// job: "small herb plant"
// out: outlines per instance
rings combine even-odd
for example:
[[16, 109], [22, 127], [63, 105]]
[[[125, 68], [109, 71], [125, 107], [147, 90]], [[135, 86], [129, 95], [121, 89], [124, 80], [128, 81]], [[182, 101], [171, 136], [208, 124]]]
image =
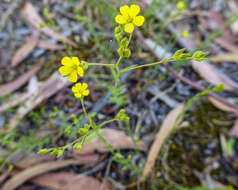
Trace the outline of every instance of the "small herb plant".
[[[63, 57], [61, 61], [62, 66], [58, 69], [63, 77], [68, 77], [69, 82], [74, 83], [72, 91], [76, 99], [80, 100], [84, 115], [88, 122], [83, 127], [78, 129], [79, 138], [72, 142], [61, 147], [41, 149], [38, 153], [42, 155], [48, 153], [61, 157], [65, 151], [71, 147], [76, 150], [82, 149], [83, 145], [97, 136], [99, 136], [100, 140], [109, 148], [112, 153], [113, 147], [109, 146], [104, 138], [100, 135], [102, 127], [112, 122], [129, 122], [130, 119], [127, 115], [125, 110], [121, 109], [114, 118], [98, 123], [93, 120], [94, 114], [88, 114], [84, 101], [90, 94], [87, 83], [83, 82], [88, 68], [97, 66], [106, 67], [110, 70], [114, 80], [113, 89], [111, 86], [112, 91], [120, 93], [121, 89], [119, 83], [121, 75], [129, 71], [141, 68], [152, 67], [163, 63], [167, 63], [179, 61], [187, 61], [192, 60], [201, 61], [205, 60], [208, 53], [200, 51], [185, 53], [186, 49], [177, 50], [172, 57], [164, 59], [160, 61], [141, 65], [134, 65], [128, 66], [125, 61], [131, 57], [130, 43], [133, 38], [135, 27], [139, 27], [143, 25], [145, 21], [145, 18], [139, 14], [141, 10], [138, 5], [133, 4], [129, 6], [125, 5], [121, 7], [119, 12], [115, 18], [115, 22], [118, 24], [115, 28], [114, 33], [115, 38], [118, 44], [118, 59], [113, 64], [101, 63], [91, 63], [81, 60], [77, 57]], [[69, 126], [66, 130], [67, 135], [71, 133], [72, 128]], [[124, 96], [118, 103], [120, 105], [125, 103]], [[183, 9], [185, 5], [179, 4], [177, 5], [179, 9]], [[119, 157], [117, 153], [113, 158], [117, 161]], [[110, 100], [113, 102], [116, 100]], [[124, 162], [128, 163], [128, 160]]]

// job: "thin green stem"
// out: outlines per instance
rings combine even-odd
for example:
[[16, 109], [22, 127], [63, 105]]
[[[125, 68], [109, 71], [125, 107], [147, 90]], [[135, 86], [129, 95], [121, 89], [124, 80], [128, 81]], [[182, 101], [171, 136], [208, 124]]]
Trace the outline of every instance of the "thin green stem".
[[121, 56], [120, 56], [115, 65], [115, 66], [117, 73], [118, 75], [120, 71], [119, 68], [119, 64], [122, 58]]
[[88, 66], [103, 66], [112, 68], [115, 67], [113, 64], [109, 64], [97, 63], [88, 63]]
[[169, 59], [167, 60], [163, 60], [161, 61], [148, 64], [141, 65], [133, 67], [131, 66], [133, 68], [126, 68], [120, 72], [120, 74], [124, 74], [122, 73], [133, 70], [140, 68], [148, 67], [160, 64], [169, 62], [174, 61], [173, 59]]
[[98, 126], [98, 128], [100, 128], [109, 123], [116, 121], [116, 119], [113, 119], [105, 121]]
[[83, 98], [79, 99], [81, 100], [81, 102], [84, 114], [87, 118], [88, 120], [88, 114], [85, 108], [84, 102]]

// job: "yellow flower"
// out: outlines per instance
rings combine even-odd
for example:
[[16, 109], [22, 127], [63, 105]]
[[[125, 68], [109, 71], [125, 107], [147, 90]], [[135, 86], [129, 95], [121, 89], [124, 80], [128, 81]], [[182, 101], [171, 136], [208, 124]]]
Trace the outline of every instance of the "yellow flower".
[[183, 1], [179, 1], [177, 4], [177, 8], [181, 10], [185, 8], [185, 3]]
[[69, 57], [66, 57], [62, 58], [61, 62], [63, 66], [62, 65], [59, 69], [59, 71], [63, 77], [68, 76], [68, 80], [71, 82], [77, 82], [78, 76], [82, 77], [84, 76], [84, 72], [81, 66], [80, 67], [80, 62], [78, 58], [79, 57], [72, 57], [72, 59]]
[[132, 33], [134, 30], [134, 25], [138, 26], [142, 26], [145, 20], [146, 19], [142, 16], [136, 16], [138, 15], [140, 11], [140, 7], [137, 5], [131, 5], [130, 7], [127, 5], [120, 7], [120, 13], [122, 14], [119, 14], [115, 17], [115, 21], [119, 24], [125, 25], [124, 26], [124, 28], [125, 32], [130, 33]]
[[186, 38], [189, 34], [189, 32], [188, 31], [184, 31], [182, 35], [183, 38]]
[[79, 99], [85, 97], [83, 96], [88, 96], [90, 92], [87, 88], [89, 86], [87, 85], [89, 84], [85, 83], [80, 84], [82, 83], [76, 83], [72, 88], [72, 92], [73, 92], [75, 97]]

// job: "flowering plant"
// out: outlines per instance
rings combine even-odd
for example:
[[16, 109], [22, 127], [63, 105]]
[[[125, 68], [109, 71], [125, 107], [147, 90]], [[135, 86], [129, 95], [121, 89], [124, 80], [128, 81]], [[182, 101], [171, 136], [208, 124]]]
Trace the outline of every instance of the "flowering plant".
[[[80, 99], [84, 114], [87, 120], [87, 122], [83, 127], [79, 129], [78, 133], [81, 137], [70, 143], [61, 147], [53, 148], [45, 148], [40, 150], [38, 154], [44, 154], [49, 153], [52, 155], [57, 155], [58, 158], [63, 154], [65, 150], [73, 146], [74, 149], [80, 150], [83, 146], [83, 144], [87, 142], [97, 135], [100, 135], [100, 131], [102, 127], [109, 123], [116, 121], [129, 122], [130, 119], [127, 115], [125, 110], [121, 109], [117, 115], [112, 119], [103, 122], [98, 125], [92, 118], [93, 116], [88, 114], [84, 103], [84, 99], [91, 93], [88, 89], [88, 84], [83, 82], [83, 83], [78, 82], [79, 76], [82, 78], [86, 72], [89, 67], [96, 66], [100, 66], [110, 68], [113, 77], [115, 82], [114, 86], [118, 88], [119, 83], [121, 74], [140, 68], [150, 67], [164, 63], [173, 62], [184, 60], [190, 60], [203, 61], [208, 54], [201, 51], [198, 51], [194, 53], [185, 53], [185, 49], [178, 50], [172, 57], [168, 58], [162, 60], [157, 62], [139, 65], [134, 65], [122, 68], [121, 70], [120, 66], [121, 60], [130, 58], [131, 52], [129, 45], [132, 39], [135, 26], [139, 27], [143, 25], [145, 21], [144, 17], [139, 15], [141, 8], [137, 5], [134, 4], [129, 6], [125, 5], [121, 7], [119, 12], [115, 18], [115, 22], [119, 25], [114, 29], [114, 35], [118, 43], [119, 47], [117, 51], [119, 56], [117, 60], [114, 64], [96, 63], [90, 63], [83, 61], [79, 61], [78, 57], [63, 57], [61, 61], [62, 65], [59, 70], [62, 76], [67, 77], [70, 82], [75, 83], [72, 88], [75, 98]], [[181, 9], [184, 7], [182, 3], [178, 3], [178, 8]], [[67, 128], [67, 132], [71, 132], [69, 128]], [[102, 142], [106, 142], [105, 138]], [[186, 37], [188, 33], [183, 36]], [[101, 135], [100, 137], [102, 140], [103, 138]]]

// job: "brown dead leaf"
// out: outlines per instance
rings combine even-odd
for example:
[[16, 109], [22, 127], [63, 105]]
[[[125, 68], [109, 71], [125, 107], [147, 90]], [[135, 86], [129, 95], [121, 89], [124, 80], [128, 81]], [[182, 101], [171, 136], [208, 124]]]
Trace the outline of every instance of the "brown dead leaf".
[[[144, 180], [147, 176], [148, 177], [154, 165], [162, 146], [165, 140], [173, 129], [175, 125], [179, 123], [180, 121], [176, 121], [177, 118], [182, 111], [184, 107], [184, 104], [181, 104], [176, 108], [169, 112], [164, 121], [163, 122], [162, 126], [160, 128], [154, 141], [148, 154], [146, 163], [144, 167], [142, 175], [140, 179], [140, 180]], [[183, 118], [179, 119], [181, 120]]]
[[[214, 10], [209, 10], [211, 11], [207, 11], [206, 18], [201, 16], [199, 16], [199, 19], [202, 25], [206, 28], [212, 31], [223, 28], [224, 24], [225, 24], [225, 20], [221, 13], [217, 12]], [[219, 44], [220, 46], [229, 51], [236, 52], [238, 52], [238, 48], [236, 46], [235, 41], [236, 43], [236, 38], [228, 28], [226, 28], [222, 31], [222, 36], [218, 38], [215, 39], [215, 42]]]
[[[92, 162], [92, 160], [87, 159], [85, 160], [73, 160], [57, 161], [53, 161], [40, 164], [26, 169], [18, 173], [8, 180], [3, 186], [1, 190], [13, 190], [28, 180], [47, 172], [61, 168], [68, 167], [66, 166], [73, 165], [77, 165], [86, 164]], [[94, 160], [94, 162], [97, 162], [97, 160]]]
[[39, 36], [40, 32], [38, 31], [34, 31], [32, 35], [27, 37], [26, 39], [26, 43], [18, 49], [13, 57], [12, 61], [11, 62], [11, 67], [15, 67], [17, 65], [22, 61], [33, 51], [37, 44], [39, 39]]
[[208, 96], [209, 100], [211, 101], [214, 106], [223, 111], [234, 113], [237, 115], [238, 115], [238, 109], [236, 109], [236, 108], [223, 103], [215, 98], [210, 96]]
[[209, 61], [212, 62], [233, 62], [238, 63], [238, 54], [232, 53], [228, 53], [224, 54], [216, 56], [209, 58]]
[[58, 45], [50, 42], [46, 40], [39, 40], [37, 46], [39, 48], [45, 49], [48, 50], [54, 50], [52, 51], [57, 50], [61, 50], [66, 48], [62, 45]]
[[55, 159], [53, 156], [47, 155], [40, 155], [33, 153], [29, 154], [28, 154], [22, 159], [18, 162], [14, 164], [14, 166], [21, 169], [25, 169], [44, 162], [51, 161]]
[[0, 97], [2, 97], [13, 92], [22, 86], [34, 75], [39, 71], [40, 67], [37, 66], [33, 68], [27, 72], [22, 75], [18, 78], [12, 82], [10, 82], [2, 86], [0, 86]]
[[[234, 0], [230, 0], [229, 2], [228, 0], [228, 5], [230, 8], [233, 14], [237, 13], [238, 7], [237, 1], [236, 3]], [[238, 32], [238, 21], [235, 21], [235, 22], [231, 24], [231, 29], [234, 35], [235, 33], [237, 36]]]
[[49, 79], [39, 84], [39, 90], [34, 94], [27, 99], [21, 107], [19, 107], [15, 116], [11, 118], [9, 125], [9, 129], [7, 130], [11, 130], [16, 127], [20, 119], [22, 118], [29, 112], [37, 106], [44, 100], [50, 97], [63, 88], [69, 85], [71, 85], [70, 84], [67, 79], [61, 76], [57, 70]]
[[225, 89], [231, 91], [236, 91], [237, 93], [238, 88], [236, 82], [234, 81], [223, 73], [219, 72], [217, 68], [214, 66], [205, 61], [202, 63], [196, 61], [192, 61], [192, 67], [193, 67], [195, 71], [197, 71], [200, 75], [202, 77], [207, 81], [215, 85], [224, 84]]
[[238, 138], [238, 119], [237, 119], [234, 125], [231, 130], [230, 130], [228, 134], [231, 136]]
[[[146, 146], [144, 142], [140, 141], [141, 142], [134, 143], [130, 137], [129, 137], [122, 131], [106, 128], [108, 129], [104, 129], [104, 130], [101, 134], [107, 141], [108, 143], [112, 145], [114, 149], [118, 150], [119, 149], [133, 149], [137, 148], [142, 150], [146, 150]], [[105, 147], [104, 143], [99, 140], [99, 137], [97, 137], [85, 144], [83, 146], [82, 150], [79, 151], [77, 150], [74, 151], [75, 156], [80, 155], [91, 154], [95, 152], [96, 151], [102, 153], [110, 151]]]
[[99, 189], [106, 190], [112, 190], [112, 188], [107, 184], [105, 184], [105, 185], [98, 180], [92, 177], [86, 176], [79, 176], [79, 175], [67, 172], [61, 172], [59, 173], [55, 173], [45, 174], [32, 179], [31, 182], [32, 182], [37, 185], [50, 188], [54, 190], [101, 190]]
[[[34, 7], [30, 2], [26, 2], [21, 10], [21, 13], [24, 18], [36, 29], [51, 37], [63, 42], [64, 42], [73, 46], [73, 47], [77, 47], [77, 44], [61, 35], [53, 31], [51, 28], [48, 27], [47, 28], [44, 21], [37, 12]], [[41, 29], [40, 24], [44, 24], [46, 26]]]

